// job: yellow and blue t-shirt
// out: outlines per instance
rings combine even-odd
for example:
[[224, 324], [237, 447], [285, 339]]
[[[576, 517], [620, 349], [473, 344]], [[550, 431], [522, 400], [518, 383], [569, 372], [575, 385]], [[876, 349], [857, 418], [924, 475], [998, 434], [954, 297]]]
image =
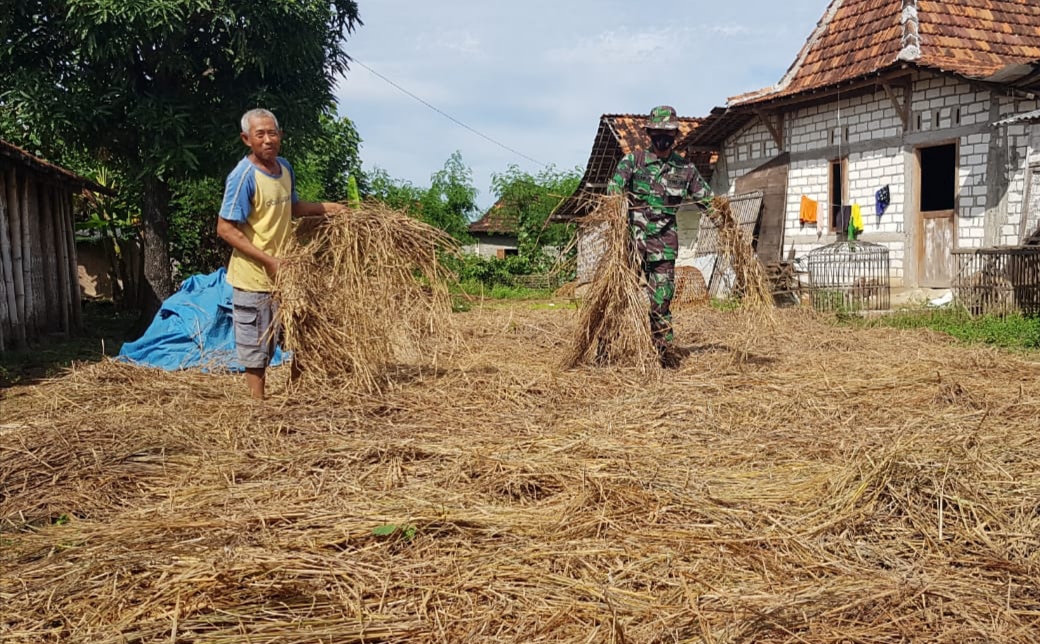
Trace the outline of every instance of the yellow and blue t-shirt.
[[[255, 165], [245, 156], [227, 177], [224, 196], [219, 215], [223, 219], [240, 224], [240, 228], [250, 242], [269, 255], [279, 256], [292, 233], [292, 205], [298, 201], [293, 170], [289, 162], [281, 157], [276, 158], [282, 171], [279, 176], [273, 176]], [[234, 287], [245, 291], [266, 292], [273, 290], [273, 282], [260, 263], [235, 250], [232, 254], [227, 273], [227, 281]]]

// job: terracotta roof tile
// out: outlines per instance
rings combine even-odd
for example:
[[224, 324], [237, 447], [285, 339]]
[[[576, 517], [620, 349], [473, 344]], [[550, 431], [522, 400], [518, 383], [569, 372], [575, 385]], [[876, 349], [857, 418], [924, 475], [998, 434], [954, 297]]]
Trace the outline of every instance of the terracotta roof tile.
[[468, 228], [469, 232], [474, 233], [483, 233], [516, 234], [518, 230], [518, 223], [515, 216], [509, 216], [502, 212], [503, 206], [501, 202], [496, 202], [480, 219], [470, 224]]
[[[583, 196], [589, 194], [601, 194], [605, 192], [607, 182], [611, 179], [617, 164], [623, 156], [649, 144], [645, 128], [647, 115], [623, 114], [603, 114], [601, 118], [585, 173], [577, 190], [557, 207], [551, 217], [552, 221], [562, 221], [584, 214], [585, 202]], [[679, 117], [679, 141], [684, 140], [699, 127], [704, 118]], [[713, 159], [709, 152], [686, 157], [693, 160], [704, 177], [710, 180]]]
[[[918, 31], [920, 36], [920, 55], [905, 57], [917, 65], [979, 79], [992, 75], [1005, 66], [1040, 59], [1040, 0], [917, 0]], [[786, 75], [778, 85], [730, 98], [730, 104], [745, 104], [778, 98], [825, 87], [880, 71], [897, 64], [904, 45], [903, 0], [833, 0]], [[912, 35], [912, 20], [907, 27]]]

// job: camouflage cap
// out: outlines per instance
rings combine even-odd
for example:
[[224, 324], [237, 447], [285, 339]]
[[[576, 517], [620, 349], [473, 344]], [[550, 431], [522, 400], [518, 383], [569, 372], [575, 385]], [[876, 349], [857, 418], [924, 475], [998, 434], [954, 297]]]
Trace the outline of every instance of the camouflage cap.
[[679, 120], [675, 109], [670, 106], [657, 106], [651, 110], [645, 126], [647, 130], [672, 130], [674, 131], [679, 129]]

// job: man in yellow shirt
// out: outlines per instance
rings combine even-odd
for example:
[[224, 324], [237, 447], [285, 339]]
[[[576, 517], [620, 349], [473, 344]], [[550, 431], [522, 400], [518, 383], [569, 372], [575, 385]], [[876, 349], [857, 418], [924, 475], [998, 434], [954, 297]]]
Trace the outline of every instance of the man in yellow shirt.
[[217, 223], [217, 234], [233, 248], [227, 274], [228, 283], [233, 287], [233, 313], [237, 356], [245, 371], [246, 380], [253, 398], [262, 400], [265, 395], [265, 374], [278, 341], [279, 331], [277, 306], [272, 297], [275, 276], [281, 263], [281, 255], [292, 233], [291, 217], [330, 215], [341, 208], [338, 204], [301, 202], [297, 195], [293, 170], [288, 161], [279, 156], [282, 133], [274, 114], [264, 109], [252, 109], [241, 118], [241, 138], [250, 151], [227, 177], [225, 192]]

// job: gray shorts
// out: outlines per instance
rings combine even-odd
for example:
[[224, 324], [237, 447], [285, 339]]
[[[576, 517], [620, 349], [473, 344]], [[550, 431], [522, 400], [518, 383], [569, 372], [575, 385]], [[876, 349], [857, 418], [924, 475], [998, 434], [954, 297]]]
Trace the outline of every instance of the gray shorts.
[[235, 340], [238, 360], [244, 368], [267, 368], [272, 358], [280, 337], [280, 325], [278, 321], [278, 306], [271, 293], [245, 291], [234, 288], [232, 297]]

